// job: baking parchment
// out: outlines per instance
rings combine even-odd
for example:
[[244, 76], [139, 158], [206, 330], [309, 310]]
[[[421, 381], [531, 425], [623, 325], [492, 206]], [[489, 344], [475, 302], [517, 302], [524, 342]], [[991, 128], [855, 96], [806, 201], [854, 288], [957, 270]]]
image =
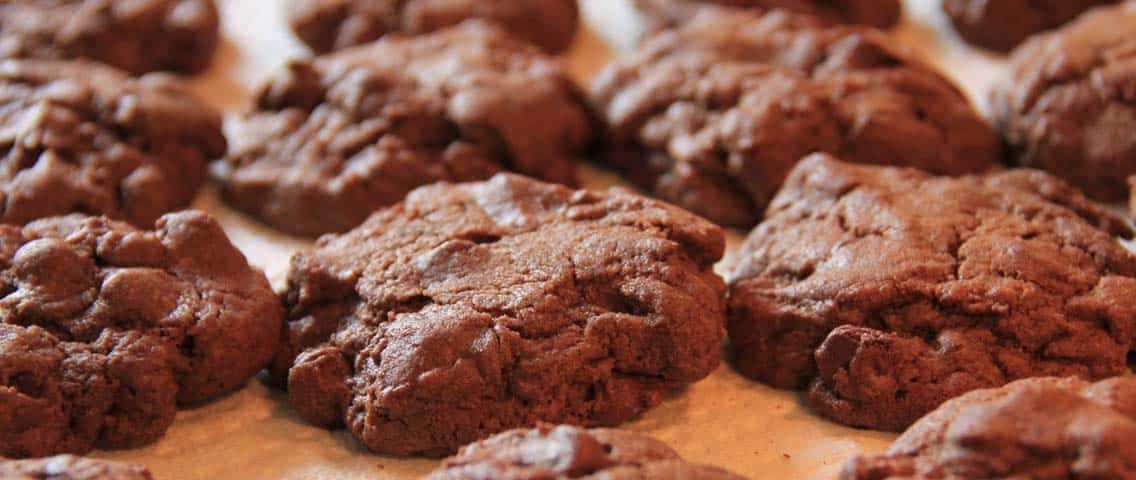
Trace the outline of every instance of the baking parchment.
[[[95, 456], [146, 464], [160, 480], [287, 479], [414, 479], [436, 467], [436, 460], [396, 458], [370, 454], [345, 431], [330, 431], [306, 425], [288, 405], [286, 395], [254, 379], [242, 390], [207, 404], [179, 411], [175, 423], [161, 440], [145, 448], [91, 454]], [[667, 443], [691, 461], [718, 465], [755, 479], [831, 479], [850, 454], [882, 451], [894, 435], [846, 428], [824, 420], [806, 410], [798, 393], [779, 391], [742, 378], [724, 364], [714, 373], [624, 427], [650, 434]], [[231, 117], [243, 109], [258, 83], [290, 58], [308, 55], [286, 27], [279, 0], [218, 0], [222, 10], [224, 38], [214, 64], [208, 73], [191, 80], [195, 91]], [[1001, 59], [963, 46], [938, 12], [938, 0], [907, 0], [905, 21], [892, 34], [954, 78], [982, 108], [985, 89], [1005, 68]], [[630, 48], [642, 30], [628, 0], [581, 0], [586, 26], [563, 61], [582, 85], [614, 54]], [[225, 207], [212, 187], [205, 189], [194, 205], [218, 218], [230, 236], [256, 266], [264, 270], [276, 288], [282, 287], [291, 254], [310, 243], [283, 235]], [[589, 187], [602, 187], [620, 183], [614, 176], [585, 166], [584, 178]], [[742, 232], [731, 233], [731, 253], [742, 237]]]

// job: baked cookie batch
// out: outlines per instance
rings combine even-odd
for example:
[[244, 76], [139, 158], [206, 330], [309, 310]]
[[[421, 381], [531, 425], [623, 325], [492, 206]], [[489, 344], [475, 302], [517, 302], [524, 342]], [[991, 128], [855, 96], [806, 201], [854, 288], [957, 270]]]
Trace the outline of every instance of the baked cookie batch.
[[[905, 432], [886, 453], [849, 459], [843, 479], [1136, 478], [1136, 256], [1119, 241], [1136, 235], [1128, 218], [1102, 203], [1136, 202], [1136, 4], [1107, 1], [943, 0], [941, 7], [965, 41], [1009, 54], [1010, 72], [991, 90], [988, 122], [951, 80], [883, 33], [902, 15], [898, 0], [637, 0], [650, 32], [633, 51], [613, 61], [586, 87], [577, 86], [553, 56], [569, 47], [580, 22], [575, 0], [284, 0], [287, 23], [316, 56], [291, 61], [270, 76], [223, 134], [221, 114], [194, 96], [176, 75], [206, 70], [219, 40], [219, 12], [211, 0], [12, 0], [0, 4], [0, 458], [0, 478], [150, 479], [145, 467], [74, 457], [95, 449], [134, 448], [160, 439], [181, 407], [236, 390], [264, 369], [304, 420], [325, 428], [344, 428], [376, 454], [449, 456], [429, 479], [735, 479], [733, 472], [686, 462], [671, 448], [643, 434], [613, 429], [712, 373], [725, 360], [745, 377], [776, 387], [803, 390], [805, 403], [820, 416], [853, 427]], [[227, 203], [281, 231], [319, 240], [292, 258], [286, 285], [277, 293], [207, 214], [185, 209], [212, 175]], [[577, 166], [587, 159], [621, 174], [644, 192], [578, 190]], [[720, 276], [713, 270], [726, 251], [726, 228], [753, 229]]]

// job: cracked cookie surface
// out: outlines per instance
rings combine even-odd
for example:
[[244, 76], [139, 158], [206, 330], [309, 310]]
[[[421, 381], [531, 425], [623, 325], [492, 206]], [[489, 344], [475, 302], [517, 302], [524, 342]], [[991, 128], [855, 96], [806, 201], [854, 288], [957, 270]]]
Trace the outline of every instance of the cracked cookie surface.
[[1098, 200], [1113, 202], [1123, 201], [1127, 194], [1126, 177], [1136, 173], [1136, 34], [1136, 2], [1095, 9], [1057, 30], [1033, 37], [1015, 50], [1010, 59], [1010, 73], [992, 89], [991, 100], [994, 116], [1017, 164], [1046, 170], [1073, 183]]
[[847, 425], [899, 431], [946, 400], [975, 389], [993, 387], [1031, 376], [1078, 376], [1095, 379], [1124, 374], [1136, 345], [1136, 260], [1113, 235], [1132, 235], [1126, 221], [1095, 205], [1067, 183], [1034, 169], [955, 178], [935, 177], [913, 169], [854, 165], [816, 154], [798, 165], [772, 204], [765, 221], [749, 234], [730, 277], [729, 331], [736, 368], [746, 376], [783, 388], [809, 388], [808, 404], [822, 415]]
[[645, 434], [613, 429], [586, 429], [574, 426], [541, 424], [534, 428], [508, 431], [463, 447], [457, 455], [444, 460], [440, 468], [426, 477], [425, 480], [462, 480], [495, 479], [526, 480], [559, 479], [625, 480], [642, 479], [675, 480], [688, 479], [711, 480], [741, 480], [745, 478], [714, 467], [688, 463], [667, 445]]
[[0, 395], [0, 455], [23, 458], [63, 453], [82, 453], [95, 448], [131, 448], [158, 439], [173, 421], [177, 405], [200, 402], [237, 388], [271, 361], [281, 336], [283, 312], [264, 275], [251, 267], [214, 220], [200, 212], [189, 211], [162, 216], [152, 230], [141, 230], [102, 217], [68, 216], [39, 220], [24, 227], [0, 225]]
[[219, 21], [217, 9], [212, 0], [6, 0], [0, 3], [0, 58], [32, 58], [50, 60], [87, 59], [110, 65], [137, 75], [153, 71], [199, 72], [208, 68], [219, 41]]
[[853, 458], [844, 466], [841, 480], [1015, 479], [1019, 478], [1087, 480], [1109, 478], [1118, 479], [1136, 477], [1136, 396], [1136, 377], [1120, 377], [1093, 384], [1074, 378], [1041, 378], [1020, 380], [997, 389], [979, 390], [950, 401], [912, 426], [882, 455]]
[[649, 30], [682, 24], [702, 11], [716, 9], [725, 12], [732, 8], [762, 12], [780, 9], [814, 17], [830, 24], [858, 24], [881, 28], [886, 28], [896, 25], [902, 14], [902, 6], [899, 0], [645, 0], [635, 0], [637, 6], [646, 16]]
[[163, 213], [187, 207], [206, 177], [208, 162], [224, 153], [226, 144], [221, 129], [221, 115], [191, 95], [181, 82], [164, 74], [150, 74], [137, 79], [113, 69], [93, 63], [22, 60], [0, 61], [0, 218], [5, 223], [23, 224], [36, 219], [72, 213], [106, 215], [148, 229]]
[[960, 91], [941, 75], [891, 45], [891, 41], [879, 31], [858, 27], [826, 27], [810, 17], [775, 11], [764, 15], [702, 13], [679, 29], [658, 34], [645, 42], [637, 52], [605, 69], [593, 83], [592, 100], [609, 130], [599, 161], [623, 173], [641, 188], [723, 225], [748, 228], [754, 224], [790, 169], [805, 155], [819, 151], [838, 154], [850, 161], [902, 165], [950, 175], [982, 171], [998, 163], [1000, 150], [997, 135], [972, 108]]
[[8, 460], [0, 459], [0, 478], [11, 480], [152, 480], [152, 475], [147, 469], [141, 466], [108, 461], [82, 458], [69, 455], [58, 456], [31, 460]]
[[309, 236], [352, 229], [378, 208], [397, 203], [412, 189], [438, 181], [469, 181], [486, 179], [499, 171], [509, 170], [549, 181], [574, 185], [576, 160], [590, 146], [593, 130], [582, 94], [555, 61], [491, 24], [474, 21], [418, 37], [388, 36], [375, 43], [307, 60], [295, 60], [260, 89], [254, 111], [236, 124], [224, 181], [226, 201], [284, 231]]
[[434, 185], [415, 190], [404, 202], [380, 211], [351, 233], [322, 237], [313, 250], [294, 256], [287, 289], [288, 344], [272, 370], [279, 380], [286, 376], [290, 401], [307, 421], [329, 427], [347, 426], [368, 448], [378, 453], [442, 455], [493, 433], [546, 421], [591, 426], [617, 425], [658, 404], [664, 395], [708, 375], [718, 365], [725, 320], [724, 282], [711, 269], [724, 251], [723, 230], [678, 208], [618, 190], [599, 192], [579, 191], [510, 174], [501, 174], [486, 182]]
[[496, 22], [514, 35], [551, 53], [561, 52], [570, 45], [578, 27], [579, 13], [576, 0], [381, 0], [287, 0], [284, 5], [286, 15], [293, 30], [314, 52], [326, 52], [371, 42], [389, 33], [400, 33], [410, 35], [425, 34], [475, 18]]
[[946, 13], [954, 28], [968, 43], [997, 51], [1009, 51], [1034, 34], [1060, 26], [1074, 19], [1082, 13], [1096, 6], [1117, 3], [1121, 0], [944, 0], [941, 4], [942, 10]]

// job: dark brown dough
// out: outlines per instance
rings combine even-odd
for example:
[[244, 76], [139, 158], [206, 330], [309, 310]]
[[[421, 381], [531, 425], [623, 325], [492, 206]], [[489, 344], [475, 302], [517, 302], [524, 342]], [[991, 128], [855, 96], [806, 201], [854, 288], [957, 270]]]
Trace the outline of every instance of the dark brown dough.
[[539, 421], [595, 426], [617, 425], [658, 404], [666, 394], [705, 377], [718, 365], [725, 320], [725, 284], [711, 269], [724, 252], [723, 230], [680, 209], [620, 190], [605, 192], [580, 191], [504, 173], [486, 182], [459, 184], [441, 183], [415, 190], [404, 202], [380, 211], [351, 233], [322, 237], [314, 249], [293, 257], [287, 293], [288, 345], [273, 368], [277, 379], [286, 375], [291, 403], [308, 421], [329, 427], [347, 426], [373, 452], [392, 454], [448, 455], [464, 444], [507, 429], [532, 426]]
[[853, 458], [845, 465], [840, 478], [844, 480], [958, 480], [1002, 479], [1075, 480], [1136, 478], [1136, 385], [1136, 378], [1125, 377], [1106, 380], [1093, 384], [1075, 378], [1041, 378], [1021, 380], [1001, 388], [975, 391], [950, 401], [915, 424], [894, 443], [886, 454]]
[[1027, 169], [960, 178], [934, 177], [914, 169], [854, 165], [817, 154], [799, 164], [769, 208], [765, 221], [749, 234], [730, 277], [730, 333], [735, 366], [746, 376], [783, 388], [809, 388], [808, 403], [823, 416], [848, 425], [898, 431], [949, 399], [973, 389], [995, 387], [1023, 377], [1054, 375], [1101, 378], [1128, 373], [1128, 358], [1136, 347], [1136, 256], [1120, 245], [1113, 234], [1133, 234], [1125, 220], [1095, 205], [1071, 186], [1043, 172]]
[[1012, 152], [1013, 161], [1019, 165], [1043, 169], [1068, 180], [1096, 199], [1111, 202], [1122, 202], [1128, 193], [1126, 178], [1136, 172], [1136, 3], [1095, 9], [1058, 30], [1033, 37], [1015, 50], [1010, 59], [1011, 72], [991, 93], [995, 117]]
[[758, 12], [781, 9], [800, 14], [807, 14], [832, 24], [858, 24], [881, 28], [893, 27], [899, 20], [902, 14], [902, 6], [900, 0], [635, 0], [638, 7], [647, 17], [649, 31], [662, 27], [680, 25], [704, 9], [719, 9], [730, 8], [747, 9]]
[[1011, 50], [1033, 34], [1058, 27], [1072, 20], [1085, 11], [1097, 6], [1116, 3], [1121, 0], [942, 0], [941, 7], [949, 18], [955, 30], [969, 43], [996, 51], [1005, 52]]
[[187, 207], [206, 178], [208, 163], [226, 150], [219, 114], [191, 95], [180, 81], [165, 74], [149, 74], [137, 79], [110, 68], [87, 62], [0, 61], [0, 221], [21, 224], [40, 218], [77, 212], [118, 218], [148, 229], [163, 213]]
[[75, 215], [40, 220], [23, 227], [0, 225], [0, 392], [0, 455], [23, 458], [65, 453], [83, 453], [94, 448], [132, 448], [158, 439], [173, 421], [177, 405], [201, 402], [237, 388], [271, 361], [281, 338], [283, 311], [263, 274], [250, 267], [216, 222], [202, 212], [189, 211], [163, 216], [150, 232], [104, 218]]
[[153, 71], [173, 71], [185, 73], [198, 73], [208, 68], [219, 41], [219, 20], [217, 10], [212, 0], [0, 0], [0, 58], [29, 58], [59, 60], [82, 58], [105, 63], [137, 75]]
[[660, 33], [644, 43], [636, 53], [607, 67], [593, 83], [593, 101], [609, 129], [600, 161], [624, 173], [641, 188], [723, 225], [747, 228], [755, 223], [790, 169], [805, 155], [818, 151], [834, 153], [854, 162], [918, 167], [936, 173], [957, 175], [985, 170], [999, 162], [1000, 145], [996, 134], [971, 107], [967, 99], [947, 79], [907, 54], [890, 46], [893, 42], [877, 30], [860, 27], [825, 27], [810, 17], [776, 11], [763, 15], [702, 13], [679, 29]]
[[541, 424], [534, 428], [511, 430], [463, 447], [457, 455], [444, 460], [441, 467], [429, 475], [423, 480], [541, 480], [564, 479], [607, 480], [743, 480], [745, 478], [714, 467], [687, 463], [673, 450], [665, 444], [645, 434], [613, 429], [586, 429], [574, 426]]
[[313, 50], [321, 53], [374, 41], [386, 34], [394, 32], [412, 35], [427, 33], [457, 24], [467, 19], [478, 18], [494, 21], [516, 36], [552, 53], [563, 51], [571, 44], [579, 24], [577, 0], [296, 0], [286, 0], [284, 6], [289, 23], [298, 36]]
[[147, 469], [141, 466], [108, 461], [82, 458], [69, 455], [58, 456], [31, 460], [0, 460], [0, 478], [7, 480], [153, 480], [152, 475]]
[[223, 192], [228, 202], [282, 230], [308, 236], [349, 230], [364, 221], [374, 210], [400, 201], [411, 189], [434, 182], [483, 180], [504, 169], [555, 182], [574, 185], [576, 160], [591, 144], [593, 127], [582, 95], [559, 65], [533, 47], [486, 23], [474, 21], [419, 37], [388, 36], [375, 43], [308, 60], [293, 61], [266, 84], [257, 96], [255, 110], [236, 125]]

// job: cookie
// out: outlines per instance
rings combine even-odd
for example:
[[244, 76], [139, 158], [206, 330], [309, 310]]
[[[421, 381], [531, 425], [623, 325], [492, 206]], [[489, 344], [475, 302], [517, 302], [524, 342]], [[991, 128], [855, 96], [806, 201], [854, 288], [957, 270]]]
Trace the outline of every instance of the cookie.
[[6, 461], [0, 458], [0, 477], [9, 480], [39, 480], [43, 479], [58, 480], [153, 480], [151, 474], [145, 467], [108, 461], [82, 458], [69, 455], [60, 455], [55, 457], [27, 460]]
[[1094, 384], [1071, 378], [1041, 378], [1021, 380], [1001, 388], [975, 391], [950, 401], [914, 425], [897, 440], [885, 454], [850, 459], [841, 473], [841, 480], [933, 479], [1014, 479], [1025, 478], [1116, 479], [1136, 477], [1136, 401], [1136, 377], [1106, 379]]
[[956, 178], [937, 177], [912, 169], [848, 164], [818, 153], [799, 164], [769, 208], [765, 221], [750, 233], [729, 276], [729, 331], [736, 368], [745, 375], [780, 388], [808, 388], [808, 404], [823, 416], [851, 426], [900, 431], [944, 401], [974, 389], [996, 387], [1017, 379], [1035, 376], [1077, 376], [1096, 379], [1127, 373], [1136, 343], [1136, 258], [1113, 235], [1133, 235], [1125, 220], [1095, 205], [1070, 185], [1043, 172], [1027, 169]]
[[827, 27], [808, 17], [777, 11], [766, 14], [700, 14], [681, 28], [651, 37], [636, 53], [607, 67], [593, 83], [592, 99], [608, 130], [599, 161], [621, 172], [641, 188], [725, 226], [752, 227], [791, 168], [804, 156], [817, 151], [834, 153], [854, 162], [918, 167], [936, 173], [954, 175], [981, 171], [999, 163], [1000, 145], [996, 133], [972, 108], [963, 94], [944, 77], [895, 47], [880, 31], [859, 27]]
[[714, 467], [687, 463], [667, 445], [644, 434], [621, 430], [599, 428], [591, 430], [573, 426], [540, 424], [536, 428], [511, 430], [463, 447], [457, 455], [444, 460], [440, 468], [427, 476], [425, 480], [467, 480], [490, 479], [535, 480], [542, 479], [659, 479], [740, 480], [744, 478]]
[[900, 0], [690, 0], [635, 0], [638, 9], [645, 14], [649, 31], [663, 27], [680, 25], [703, 10], [710, 9], [736, 8], [761, 12], [779, 9], [812, 16], [832, 24], [859, 24], [882, 28], [893, 27], [903, 14]]
[[1072, 20], [1085, 11], [1100, 5], [1118, 3], [1120, 0], [943, 0], [941, 6], [954, 28], [965, 41], [974, 45], [1001, 52], [1009, 51], [1034, 34], [1058, 27]]
[[582, 94], [556, 62], [492, 25], [475, 21], [418, 37], [388, 36], [375, 43], [308, 60], [295, 60], [268, 82], [256, 97], [254, 111], [236, 124], [222, 188], [227, 202], [284, 231], [307, 236], [350, 230], [377, 209], [397, 202], [415, 188], [438, 181], [484, 180], [505, 169], [557, 183], [574, 184], [576, 160], [590, 145], [594, 130]]
[[285, 0], [284, 7], [288, 21], [296, 35], [313, 50], [321, 53], [371, 42], [389, 33], [415, 35], [427, 33], [458, 24], [465, 20], [477, 18], [494, 21], [514, 35], [539, 47], [550, 53], [556, 53], [567, 49], [575, 36], [579, 21], [579, 13], [576, 0], [496, 0], [487, 2], [479, 0], [412, 0], [390, 1], [362, 0]]
[[163, 216], [151, 230], [141, 230], [106, 218], [75, 215], [40, 220], [24, 227], [0, 225], [0, 361], [0, 456], [23, 458], [138, 446], [160, 438], [173, 420], [177, 405], [201, 402], [236, 389], [270, 362], [281, 339], [283, 311], [263, 274], [250, 266], [215, 221], [202, 212], [189, 211]]
[[1095, 9], [1058, 30], [1035, 36], [1015, 50], [1010, 59], [1010, 74], [991, 91], [991, 102], [996, 122], [1011, 149], [1013, 162], [1019, 165], [1044, 169], [1073, 183], [1099, 201], [1122, 202], [1128, 194], [1126, 178], [1136, 172], [1136, 73], [1136, 5], [1130, 4]]
[[178, 80], [164, 74], [151, 74], [135, 79], [119, 71], [92, 62], [0, 61], [0, 205], [0, 219], [5, 223], [23, 224], [36, 219], [76, 212], [113, 217], [146, 229], [164, 213], [186, 207], [206, 178], [209, 161], [225, 153], [220, 114], [192, 96]]
[[273, 367], [276, 378], [286, 377], [290, 402], [308, 422], [332, 428], [346, 425], [359, 440], [376, 453], [441, 455], [494, 433], [542, 421], [604, 427], [621, 423], [660, 403], [666, 394], [704, 377], [718, 366], [725, 321], [725, 285], [712, 269], [724, 252], [723, 230], [678, 208], [620, 190], [601, 192], [579, 191], [510, 174], [501, 174], [485, 182], [458, 184], [441, 183], [416, 190], [402, 203], [380, 211], [348, 234], [322, 236], [314, 249], [293, 257], [285, 300], [288, 317], [287, 346]]
[[198, 73], [208, 68], [219, 41], [219, 20], [217, 10], [212, 0], [144, 0], [122, 1], [94, 0], [7, 0], [0, 3], [0, 58], [30, 58], [50, 60], [87, 59], [110, 65], [137, 75], [153, 71], [174, 71], [184, 73]]

